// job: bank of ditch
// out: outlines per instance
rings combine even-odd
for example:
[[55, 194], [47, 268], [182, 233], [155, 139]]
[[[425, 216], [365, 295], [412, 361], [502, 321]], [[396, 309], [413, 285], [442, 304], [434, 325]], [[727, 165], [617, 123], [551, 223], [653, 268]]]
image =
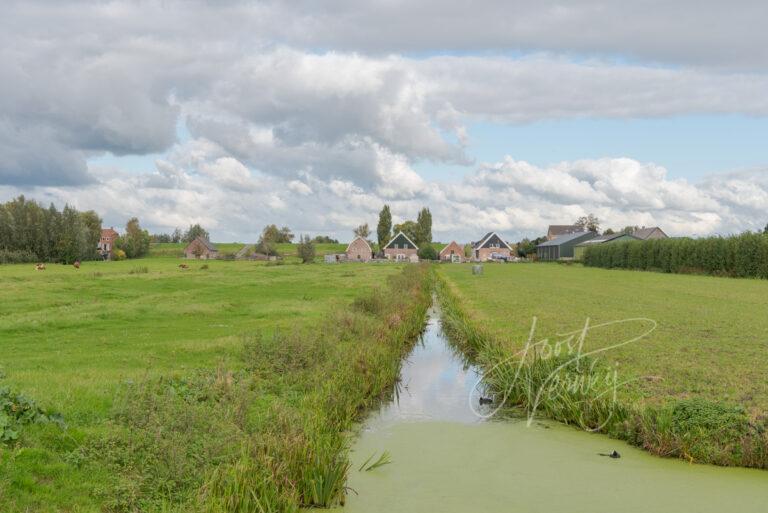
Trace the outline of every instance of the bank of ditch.
[[521, 350], [522, 341], [505, 340], [493, 335], [469, 314], [458, 293], [449, 281], [437, 272], [436, 287], [443, 314], [443, 328], [450, 341], [483, 370], [486, 393], [492, 394], [501, 407], [500, 413], [535, 415], [548, 418], [587, 430], [603, 433], [642, 448], [658, 456], [680, 458], [692, 462], [766, 469], [768, 465], [768, 423], [765, 418], [750, 417], [740, 405], [715, 402], [695, 397], [671, 401], [659, 406], [644, 404], [633, 397], [622, 395], [612, 369], [598, 359], [533, 341], [528, 351]]
[[363, 414], [389, 394], [398, 376], [403, 357], [410, 351], [424, 327], [427, 310], [431, 302], [433, 272], [426, 266], [409, 266], [376, 289], [363, 293], [346, 310], [333, 312], [312, 328], [266, 335], [256, 333], [243, 338], [241, 369], [202, 370], [183, 376], [155, 378], [124, 386], [104, 433], [85, 441], [65, 456], [69, 462], [111, 477], [93, 488], [103, 511], [266, 512], [298, 511], [301, 507], [329, 507], [345, 503], [350, 433]]

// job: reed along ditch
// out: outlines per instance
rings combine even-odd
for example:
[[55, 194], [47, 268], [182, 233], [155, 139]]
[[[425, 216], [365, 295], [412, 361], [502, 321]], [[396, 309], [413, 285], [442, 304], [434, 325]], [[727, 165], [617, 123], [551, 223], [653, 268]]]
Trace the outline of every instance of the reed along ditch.
[[[400, 512], [543, 512], [560, 511], [596, 513], [621, 511], [626, 512], [764, 512], [768, 506], [768, 472], [741, 468], [724, 468], [656, 457], [621, 441], [552, 422], [537, 421], [528, 426], [525, 420], [482, 418], [469, 405], [480, 401], [473, 389], [481, 372], [466, 362], [449, 343], [441, 329], [439, 307], [431, 307], [425, 332], [402, 366], [395, 397], [369, 416], [352, 448], [348, 485], [351, 489], [344, 510], [351, 513]], [[616, 450], [622, 456], [617, 459], [601, 456]], [[376, 461], [389, 462], [364, 471]], [[388, 456], [379, 460], [385, 450]]]

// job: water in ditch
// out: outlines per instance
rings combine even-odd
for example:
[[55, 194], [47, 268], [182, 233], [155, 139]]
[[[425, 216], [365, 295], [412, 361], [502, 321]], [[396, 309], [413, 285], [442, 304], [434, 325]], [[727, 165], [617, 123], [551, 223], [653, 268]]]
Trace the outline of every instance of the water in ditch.
[[[369, 418], [353, 448], [349, 484], [351, 488], [345, 510], [350, 513], [467, 512], [644, 512], [748, 513], [768, 511], [768, 471], [696, 465], [653, 456], [621, 442], [554, 423], [535, 423], [529, 427], [524, 420], [483, 421], [470, 408], [468, 397], [479, 374], [454, 353], [440, 329], [438, 310], [433, 309], [424, 335], [402, 367], [400, 388], [396, 397]], [[359, 466], [373, 454], [375, 459], [386, 450], [392, 462], [370, 471], [358, 471]], [[598, 455], [615, 450], [622, 455], [618, 460]]]

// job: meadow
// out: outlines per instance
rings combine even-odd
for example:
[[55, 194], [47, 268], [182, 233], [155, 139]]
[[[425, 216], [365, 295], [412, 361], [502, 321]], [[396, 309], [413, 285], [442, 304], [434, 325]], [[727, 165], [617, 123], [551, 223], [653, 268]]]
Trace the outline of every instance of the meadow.
[[[594, 379], [598, 386], [558, 388], [541, 404], [540, 413], [560, 421], [602, 431], [658, 454], [707, 463], [768, 468], [768, 382], [764, 379], [768, 370], [768, 318], [764, 313], [768, 304], [768, 281], [591, 268], [560, 264], [485, 265], [483, 275], [473, 275], [468, 265], [443, 265], [439, 269], [446, 328], [465, 352], [471, 353], [486, 370], [503, 361], [486, 380], [497, 391], [514, 389], [508, 399], [509, 404], [529, 408], [535, 395], [555, 374], [560, 383], [588, 383]], [[577, 346], [579, 334], [587, 321], [591, 327], [584, 340], [584, 352], [606, 349], [585, 358], [582, 365], [568, 361], [576, 352], [569, 352], [568, 343]], [[532, 341], [541, 347], [522, 358], [519, 353], [530, 336], [534, 317], [537, 321]], [[522, 379], [516, 377], [517, 361], [524, 360]], [[618, 383], [617, 400], [613, 400], [613, 382]]]
[[[280, 455], [281, 460], [313, 458], [324, 468], [341, 468], [335, 486], [309, 493], [320, 477], [295, 477], [316, 467], [272, 468], [267, 475], [256, 473], [266, 501], [277, 510], [312, 504], [329, 504], [343, 500], [344, 445], [339, 437], [366, 405], [377, 399], [396, 377], [403, 348], [413, 341], [423, 321], [422, 277], [410, 278], [410, 287], [388, 295], [390, 281], [402, 278], [403, 265], [273, 265], [264, 262], [192, 261], [188, 270], [179, 269], [180, 259], [160, 257], [118, 262], [84, 262], [81, 268], [50, 264], [45, 271], [36, 271], [32, 265], [0, 265], [0, 386], [21, 393], [45, 410], [62, 414], [67, 430], [55, 425], [24, 425], [18, 438], [0, 446], [0, 499], [4, 511], [38, 511], [231, 510], [219, 501], [224, 489], [250, 470], [259, 457], [272, 461], [288, 442], [303, 454]], [[346, 397], [329, 400], [327, 394], [339, 396], [333, 384], [346, 383]], [[372, 347], [359, 342], [359, 337], [387, 342]], [[228, 470], [226, 475], [212, 475], [213, 466]], [[340, 360], [350, 354], [359, 355], [348, 365]], [[320, 446], [329, 448], [323, 456], [313, 453]], [[296, 354], [283, 355], [286, 346]], [[162, 446], [164, 438], [177, 442]]]
[[[559, 334], [581, 329], [588, 318], [592, 325], [631, 318], [648, 318], [658, 323], [657, 328], [643, 339], [604, 353], [601, 357], [628, 379], [639, 378], [628, 389], [650, 402], [695, 396], [738, 403], [750, 408], [755, 415], [765, 415], [768, 409], [768, 326], [768, 281], [589, 268], [578, 265], [543, 264], [519, 264], [515, 265], [485, 265], [483, 275], [474, 276], [466, 265], [440, 266], [440, 272], [454, 289], [472, 316], [495, 336], [521, 347], [529, 336], [533, 317], [537, 317], [536, 340], [549, 338], [554, 342]], [[632, 338], [652, 326], [649, 322], [638, 321], [622, 325], [591, 330], [586, 340], [587, 349], [602, 347]]]

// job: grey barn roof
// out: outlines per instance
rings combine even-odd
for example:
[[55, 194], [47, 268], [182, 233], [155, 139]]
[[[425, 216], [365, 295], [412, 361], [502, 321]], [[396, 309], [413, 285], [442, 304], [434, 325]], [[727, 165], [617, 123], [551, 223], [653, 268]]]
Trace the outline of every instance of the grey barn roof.
[[583, 237], [592, 232], [576, 232], [563, 235], [551, 240], [542, 243], [536, 247], [558, 246], [576, 239]]
[[657, 227], [650, 227], [646, 228], [642, 228], [634, 231], [631, 235], [637, 238], [645, 240], [656, 230], [658, 229], [662, 234], [666, 235], [661, 228]]
[[601, 235], [578, 244], [579, 246], [591, 244], [597, 244], [610, 241], [621, 237], [628, 236], [637, 239], [639, 238], [632, 234], [628, 234], [624, 232], [617, 233], [606, 235]]

